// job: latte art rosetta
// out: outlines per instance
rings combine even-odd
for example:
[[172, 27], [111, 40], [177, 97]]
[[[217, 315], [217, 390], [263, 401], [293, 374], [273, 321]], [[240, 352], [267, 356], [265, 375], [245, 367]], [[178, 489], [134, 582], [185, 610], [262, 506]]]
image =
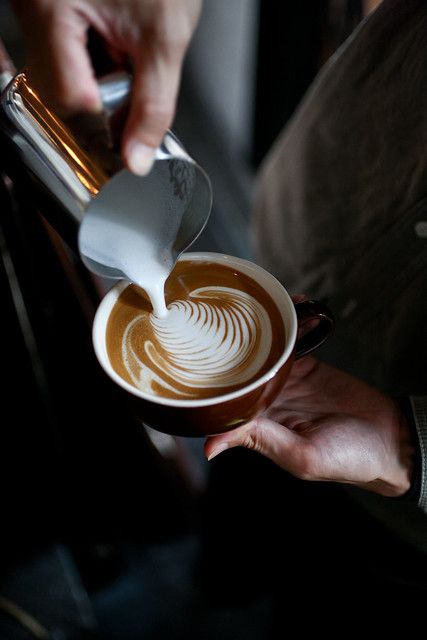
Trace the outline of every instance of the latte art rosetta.
[[[222, 286], [196, 288], [184, 299], [175, 300], [169, 305], [167, 316], [160, 318], [150, 315], [147, 332], [147, 315], [141, 314], [130, 321], [122, 335], [122, 360], [134, 386], [148, 393], [153, 392], [153, 384], [182, 398], [199, 396], [198, 390], [215, 388], [226, 394], [227, 388], [243, 384], [257, 376], [266, 361], [271, 349], [273, 332], [269, 315], [260, 302], [245, 291]], [[140, 338], [142, 325], [145, 325], [143, 344]]]
[[[215, 261], [184, 258], [178, 261], [165, 285], [164, 292], [166, 313], [155, 315], [148, 293], [132, 284], [123, 289], [111, 310], [106, 330], [106, 346], [109, 359], [115, 373], [128, 384], [154, 400], [175, 400], [190, 401], [221, 396], [247, 388], [271, 370], [278, 361], [286, 345], [286, 331], [282, 315], [275, 302], [261, 284], [235, 267]], [[150, 418], [147, 404], [147, 424]]]

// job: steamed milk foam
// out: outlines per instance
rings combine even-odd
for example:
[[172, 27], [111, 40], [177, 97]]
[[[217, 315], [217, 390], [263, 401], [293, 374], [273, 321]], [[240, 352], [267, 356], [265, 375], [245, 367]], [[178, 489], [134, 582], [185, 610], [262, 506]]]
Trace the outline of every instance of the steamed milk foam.
[[167, 259], [163, 261], [147, 259], [147, 254], [145, 254], [144, 270], [145, 274], [141, 272], [141, 267], [132, 265], [127, 268], [128, 277], [145, 291], [149, 298], [152, 306], [154, 316], [161, 318], [168, 316], [168, 311], [165, 301], [164, 288], [166, 280], [171, 270], [173, 262]]
[[[150, 174], [150, 179], [141, 178], [126, 171], [119, 173], [121, 189], [115, 187], [114, 180], [106, 184], [93, 202], [84, 216], [80, 230], [79, 243], [80, 252], [85, 259], [91, 261], [90, 267], [97, 273], [96, 265], [103, 265], [101, 273], [105, 275], [105, 268], [111, 269], [115, 275], [119, 274], [134, 282], [147, 292], [152, 302], [155, 314], [160, 317], [167, 314], [164, 297], [164, 284], [175, 262], [176, 252], [174, 248], [179, 232], [189, 208], [189, 203], [193, 192], [194, 172], [186, 163], [176, 161], [171, 163], [156, 162]], [[178, 178], [184, 171], [185, 167], [185, 178], [179, 183]]]
[[129, 383], [146, 393], [164, 397], [182, 399], [201, 398], [224, 394], [248, 384], [264, 374], [279, 358], [284, 348], [285, 338], [283, 323], [279, 312], [270, 296], [252, 279], [230, 267], [215, 263], [186, 260], [178, 263], [165, 284], [166, 313], [154, 314], [148, 297], [134, 285], [127, 288], [121, 295], [111, 313], [107, 328], [107, 351], [114, 370]]

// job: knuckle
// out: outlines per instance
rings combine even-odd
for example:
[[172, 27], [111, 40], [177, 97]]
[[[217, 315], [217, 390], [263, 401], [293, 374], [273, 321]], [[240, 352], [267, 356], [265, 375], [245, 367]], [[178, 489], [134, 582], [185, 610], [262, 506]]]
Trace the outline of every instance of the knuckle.
[[253, 433], [250, 432], [245, 435], [243, 439], [242, 444], [243, 447], [251, 450], [258, 451], [259, 447], [258, 440]]
[[185, 51], [191, 39], [193, 29], [190, 22], [185, 15], [175, 13], [171, 13], [168, 3], [159, 2], [157, 11], [149, 28], [151, 41], [166, 55], [176, 55]]
[[189, 44], [191, 37], [191, 30], [182, 29], [172, 34], [171, 36], [170, 30], [167, 31], [167, 40], [169, 49], [175, 54], [184, 52]]
[[168, 128], [172, 121], [174, 113], [173, 108], [168, 105], [154, 101], [146, 101], [142, 106], [141, 110], [142, 119], [149, 124], [150, 128], [158, 132], [162, 132]]
[[154, 33], [154, 38], [158, 47], [166, 57], [170, 57], [175, 58], [186, 50], [190, 40], [190, 33], [181, 30], [176, 32], [167, 25], [163, 24], [158, 26]]
[[252, 423], [251, 429], [246, 432], [243, 438], [242, 446], [246, 448], [262, 454], [265, 450], [265, 436], [262, 427], [256, 419]]
[[144, 105], [143, 110], [146, 117], [160, 122], [164, 122], [168, 121], [172, 116], [172, 110], [169, 106], [162, 102], [148, 100]]

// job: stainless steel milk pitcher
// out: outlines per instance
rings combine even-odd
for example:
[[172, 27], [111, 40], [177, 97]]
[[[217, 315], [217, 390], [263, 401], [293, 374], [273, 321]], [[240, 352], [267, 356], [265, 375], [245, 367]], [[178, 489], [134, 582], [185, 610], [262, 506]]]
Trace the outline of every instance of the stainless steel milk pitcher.
[[[131, 78], [125, 73], [114, 74], [100, 81], [100, 91], [104, 108], [103, 118], [88, 116], [80, 120], [81, 130], [66, 123], [46, 106], [31, 85], [25, 73], [21, 73], [10, 79], [4, 72], [0, 78], [3, 85], [0, 100], [0, 127], [9, 150], [10, 161], [24, 171], [42, 204], [40, 208], [51, 224], [73, 248], [77, 245], [85, 265], [99, 275], [112, 278], [122, 278], [128, 276], [118, 252], [126, 250], [112, 241], [111, 232], [116, 220], [142, 231], [152, 243], [165, 244], [174, 261], [200, 234], [208, 219], [212, 203], [212, 192], [209, 178], [187, 153], [172, 132], [168, 131], [156, 152], [154, 165], [149, 175], [144, 177], [134, 175], [123, 166], [118, 149], [114, 144], [111, 124], [130, 96]], [[171, 232], [161, 235], [164, 228], [170, 228]], [[156, 250], [162, 252], [166, 248], [160, 245]]]

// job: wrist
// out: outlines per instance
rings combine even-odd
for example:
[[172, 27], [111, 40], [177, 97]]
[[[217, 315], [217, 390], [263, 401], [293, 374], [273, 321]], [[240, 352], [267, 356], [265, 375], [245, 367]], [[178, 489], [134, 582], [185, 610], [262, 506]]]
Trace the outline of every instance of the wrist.
[[[407, 486], [406, 490], [401, 490], [396, 494], [396, 498], [411, 502], [418, 503], [421, 487], [421, 454], [419, 440], [410, 399], [404, 397], [394, 398], [399, 414], [399, 440], [402, 463], [406, 470], [407, 478], [405, 482]], [[399, 489], [403, 489], [403, 484]]]
[[405, 412], [402, 408], [402, 399], [390, 399], [389, 408], [384, 416], [383, 428], [387, 435], [385, 441], [387, 454], [382, 461], [382, 471], [376, 479], [360, 487], [383, 496], [396, 499], [403, 499], [411, 490], [415, 466], [416, 449], [414, 444], [409, 421]]
[[399, 499], [407, 495], [412, 489], [414, 473], [416, 466], [416, 447], [406, 412], [401, 409], [400, 399], [384, 398], [385, 404], [381, 410], [377, 410], [370, 418], [371, 426], [377, 433], [381, 446], [374, 449], [377, 465], [377, 475], [366, 482], [356, 483], [359, 488], [390, 498]]

